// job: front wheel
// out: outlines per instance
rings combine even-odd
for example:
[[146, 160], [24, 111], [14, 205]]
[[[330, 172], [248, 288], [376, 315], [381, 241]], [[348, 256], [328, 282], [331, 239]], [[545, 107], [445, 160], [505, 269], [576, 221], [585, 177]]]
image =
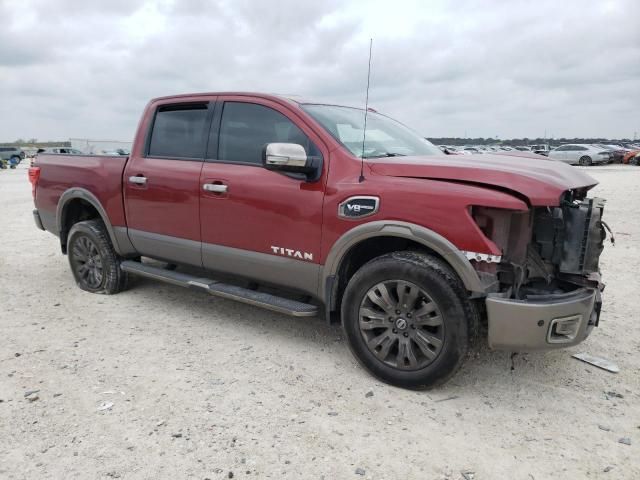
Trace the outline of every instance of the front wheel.
[[351, 278], [345, 292], [342, 304], [343, 326], [352, 351], [361, 364], [375, 376], [392, 385], [414, 389], [431, 387], [446, 381], [460, 368], [467, 353], [471, 332], [475, 326], [476, 318], [463, 286], [455, 273], [443, 261], [426, 254], [406, 251], [388, 254], [377, 258], [367, 263]]
[[127, 282], [127, 273], [120, 268], [120, 258], [113, 248], [104, 223], [100, 220], [89, 220], [76, 223], [71, 229], [68, 236], [67, 249], [71, 269], [77, 284], [81, 289], [94, 293], [115, 294], [125, 289]]

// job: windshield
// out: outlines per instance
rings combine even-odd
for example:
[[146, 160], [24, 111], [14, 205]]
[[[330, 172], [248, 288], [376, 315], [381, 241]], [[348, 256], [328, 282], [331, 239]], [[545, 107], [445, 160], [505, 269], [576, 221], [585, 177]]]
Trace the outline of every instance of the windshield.
[[364, 110], [348, 107], [312, 104], [304, 104], [300, 106], [317, 121], [329, 133], [340, 142], [352, 153], [358, 157], [370, 158], [415, 155], [442, 155], [441, 151], [434, 145], [405, 126], [390, 118], [375, 112], [369, 111], [367, 117], [366, 139], [363, 152]]

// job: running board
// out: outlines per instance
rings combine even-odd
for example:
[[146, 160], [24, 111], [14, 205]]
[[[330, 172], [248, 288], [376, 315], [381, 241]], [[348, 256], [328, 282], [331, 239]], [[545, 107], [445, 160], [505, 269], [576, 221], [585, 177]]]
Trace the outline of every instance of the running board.
[[127, 260], [120, 263], [122, 270], [132, 274], [150, 278], [186, 288], [198, 288], [216, 296], [229, 299], [296, 317], [308, 317], [315, 316], [318, 312], [317, 306], [278, 296], [204, 278], [155, 267], [134, 261]]

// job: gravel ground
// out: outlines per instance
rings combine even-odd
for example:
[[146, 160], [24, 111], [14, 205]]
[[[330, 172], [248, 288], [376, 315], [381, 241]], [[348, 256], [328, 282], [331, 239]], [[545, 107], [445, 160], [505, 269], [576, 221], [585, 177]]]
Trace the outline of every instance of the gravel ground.
[[[31, 214], [32, 202], [25, 166], [0, 172], [0, 307], [0, 479], [170, 478], [456, 479], [640, 478], [640, 317], [638, 272], [640, 265], [640, 168], [620, 166], [592, 167], [588, 171], [601, 182], [594, 193], [609, 199], [604, 216], [616, 233], [617, 245], [607, 247], [601, 260], [607, 287], [601, 325], [584, 344], [566, 351], [512, 356], [479, 346], [458, 376], [440, 389], [416, 393], [383, 385], [362, 370], [351, 356], [339, 328], [326, 326], [322, 319], [296, 319], [140, 278], [129, 291], [113, 296], [92, 295], [77, 289], [56, 238], [35, 228]], [[575, 360], [569, 355], [583, 350], [617, 362], [621, 372], [615, 375]]]

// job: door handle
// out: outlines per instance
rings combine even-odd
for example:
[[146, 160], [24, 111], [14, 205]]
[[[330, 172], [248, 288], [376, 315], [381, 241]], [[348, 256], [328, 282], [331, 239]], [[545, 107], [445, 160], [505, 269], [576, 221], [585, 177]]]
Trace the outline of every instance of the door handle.
[[147, 178], [143, 176], [130, 176], [129, 178], [129, 182], [134, 184], [141, 185], [146, 185], [147, 181]]
[[228, 186], [223, 184], [219, 184], [205, 183], [207, 184], [203, 184], [203, 189], [206, 191], [216, 193], [226, 193], [228, 188]]

